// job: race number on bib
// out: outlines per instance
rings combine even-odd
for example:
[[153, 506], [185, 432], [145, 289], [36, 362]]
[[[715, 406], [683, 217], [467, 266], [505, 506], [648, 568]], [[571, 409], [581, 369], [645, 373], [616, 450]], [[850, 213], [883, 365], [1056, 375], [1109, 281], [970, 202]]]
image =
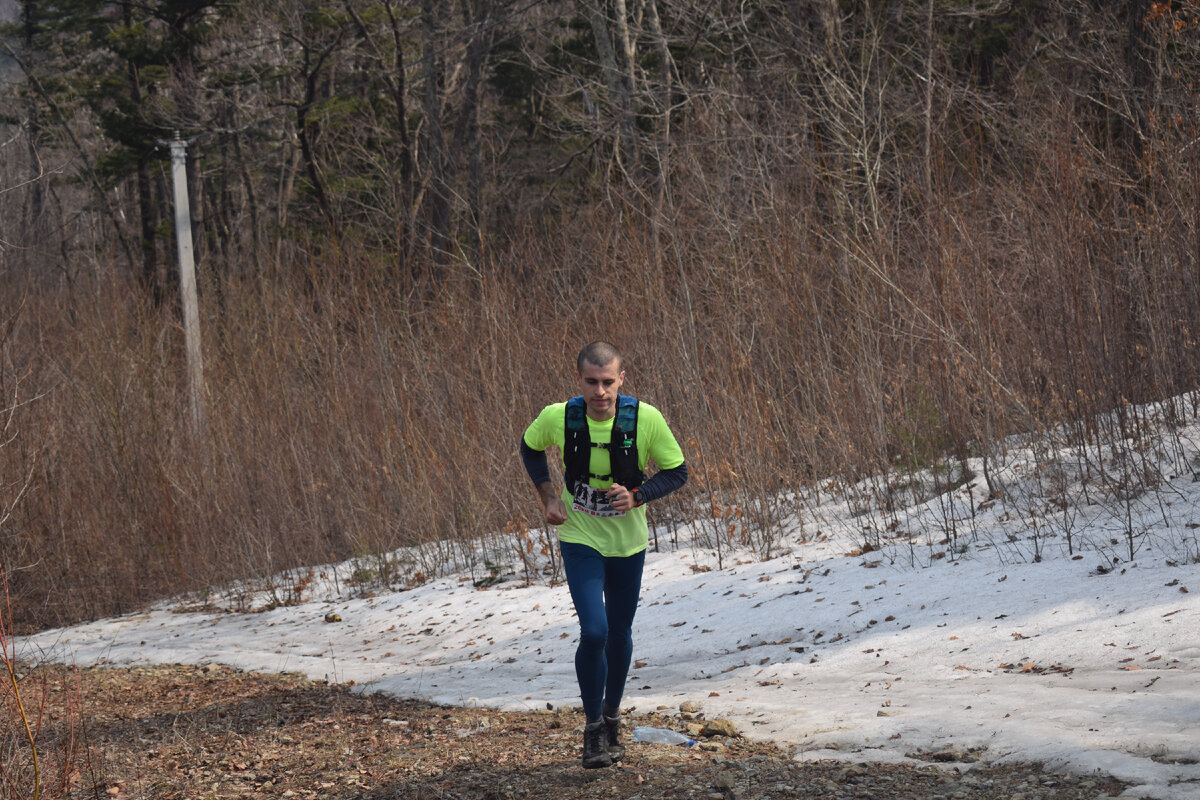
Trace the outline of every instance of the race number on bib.
[[605, 490], [595, 488], [585, 484], [581, 484], [575, 489], [573, 509], [591, 516], [600, 517], [609, 517], [622, 516], [624, 512], [617, 511], [612, 507], [611, 502]]

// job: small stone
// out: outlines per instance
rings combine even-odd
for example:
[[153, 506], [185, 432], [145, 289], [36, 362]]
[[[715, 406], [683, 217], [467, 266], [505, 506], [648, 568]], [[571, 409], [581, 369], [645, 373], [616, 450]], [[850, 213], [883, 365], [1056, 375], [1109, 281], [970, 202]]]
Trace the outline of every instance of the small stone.
[[725, 771], [720, 771], [713, 780], [713, 786], [718, 789], [727, 790], [733, 789], [735, 785], [735, 780], [733, 775], [729, 772]]
[[689, 700], [681, 703], [679, 707], [679, 711], [686, 713], [696, 713], [700, 711], [700, 708], [698, 704]]
[[728, 720], [724, 719], [715, 719], [705, 723], [701, 732], [705, 736], [710, 737], [715, 736], [736, 737], [740, 736], [734, 724]]

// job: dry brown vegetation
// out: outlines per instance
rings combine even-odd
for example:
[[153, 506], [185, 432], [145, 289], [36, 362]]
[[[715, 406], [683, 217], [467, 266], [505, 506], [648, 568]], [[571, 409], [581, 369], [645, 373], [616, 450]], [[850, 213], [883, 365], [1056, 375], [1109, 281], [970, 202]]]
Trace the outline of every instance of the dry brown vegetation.
[[[303, 594], [308, 566], [355, 557], [362, 589], [417, 583], [450, 567], [486, 574], [555, 542], [542, 527], [515, 452], [518, 435], [540, 406], [571, 393], [571, 362], [581, 343], [607, 337], [627, 353], [628, 390], [661, 408], [682, 438], [693, 482], [652, 510], [658, 546], [692, 522], [699, 547], [776, 552], [785, 521], [811, 493], [836, 492], [864, 513], [863, 550], [889, 536], [907, 484], [933, 496], [973, 479], [987, 485], [991, 503], [1011, 501], [994, 469], [1013, 433], [1032, 437], [1040, 483], [1028, 518], [1037, 559], [1050, 515], [1069, 507], [1072, 480], [1116, 508], [1163, 483], [1162, 459], [1187, 466], [1198, 448], [1175, 432], [1200, 409], [1200, 131], [1200, 27], [1194, 2], [690, 2], [279, 2], [178, 4], [22, 0], [22, 25], [2, 31], [0, 146], [0, 569], [11, 582], [13, 605], [0, 614], [0, 643], [16, 632], [127, 611], [169, 594], [268, 588], [279, 604]], [[575, 728], [558, 717], [433, 708], [301, 681], [179, 668], [113, 671], [16, 666], [9, 650], [0, 731], [4, 791], [82, 796], [525, 797], [808, 797], [839, 790], [893, 797], [1090, 797], [1111, 785], [1049, 779], [1032, 766], [991, 772], [966, 787], [940, 771], [792, 764], [769, 746], [737, 741], [718, 753], [653, 750], [596, 777], [575, 769]], [[189, 137], [205, 371], [206, 427], [192, 431], [169, 229], [169, 186], [157, 141], [177, 129]], [[1142, 402], [1167, 399], [1164, 433], [1151, 433]], [[957, 547], [957, 529], [926, 532]]]
[[[121, 173], [99, 188], [5, 159], [1, 217], [18, 221], [0, 267], [0, 555], [13, 580], [15, 625], [24, 630], [125, 611], [169, 593], [213, 590], [245, 577], [287, 603], [304, 572], [282, 579], [279, 571], [357, 556], [364, 582], [409, 584], [453, 565], [483, 573], [531, 548], [549, 548], [516, 455], [517, 436], [540, 406], [570, 393], [572, 356], [587, 339], [610, 338], [628, 354], [629, 390], [662, 408], [683, 440], [694, 482], [652, 510], [664, 545], [681, 523], [696, 521], [703, 546], [775, 550], [793, 490], [841, 491], [885, 469], [929, 475], [942, 490], [976, 477], [1002, 501], [1006, 490], [987, 469], [972, 477], [968, 458], [999, 458], [1009, 433], [1044, 435], [1047, 465], [1064, 442], [1084, 449], [1084, 471], [1125, 490], [1154, 484], [1139, 402], [1173, 397], [1167, 421], [1195, 415], [1200, 307], [1195, 78], [1200, 32], [1184, 8], [1054, 2], [1043, 8], [881, 4], [851, 15], [814, 0], [773, 16], [680, 4], [661, 22], [638, 16], [642, 61], [568, 49], [606, 31], [553, 4], [501, 20], [525, 38], [496, 38], [485, 62], [493, 78], [518, 60], [529, 73], [521, 112], [474, 80], [475, 41], [424, 5], [407, 16], [294, 15], [295, 9], [243, 4], [192, 51], [216, 76], [245, 31], [269, 32], [280, 97], [246, 90], [234, 108], [201, 91], [202, 110], [264, 125], [199, 139], [197, 208], [207, 425], [200, 435], [189, 430], [180, 320], [165, 277], [164, 174]], [[30, 82], [13, 95], [30, 112], [7, 145], [96, 165], [112, 144], [67, 82], [53, 110], [34, 63], [21, 62]], [[461, 149], [434, 165], [430, 126], [387, 128], [421, 85], [397, 83], [365, 105], [354, 70], [443, 34], [442, 65], [408, 66], [417, 79], [454, 73], [425, 114], [443, 106]], [[185, 89], [174, 63], [146, 74], [183, 124]], [[900, 501], [884, 479], [851, 502], [885, 510]], [[141, 257], [130, 257], [128, 221], [147, 211]], [[306, 90], [328, 101], [304, 118], [288, 93]], [[604, 89], [613, 68], [625, 71], [630, 97]], [[1102, 446], [1125, 453], [1120, 470], [1102, 461]], [[446, 194], [405, 197], [423, 179]], [[583, 117], [584, 98], [603, 97], [604, 109]], [[1195, 447], [1178, 439], [1167, 443], [1185, 461]], [[660, 67], [665, 35], [674, 68]], [[988, 51], [981, 31], [1006, 43]], [[438, 186], [436, 169], [458, 165]]]
[[[1124, 221], [1081, 223], [1056, 174], [1038, 168], [1021, 187], [988, 186], [991, 204], [979, 214], [953, 208], [836, 246], [818, 239], [813, 207], [779, 199], [771, 210], [792, 223], [722, 230], [696, 206], [671, 227], [668, 249], [656, 251], [651, 233], [598, 207], [576, 225], [513, 247], [493, 273], [457, 276], [426, 297], [362, 275], [353, 253], [314, 254], [322, 276], [309, 288], [278, 279], [206, 281], [204, 311], [208, 428], [200, 439], [188, 434], [181, 337], [169, 309], [149, 310], [119, 277], [71, 292], [30, 282], [20, 297], [4, 295], [13, 327], [5, 348], [7, 423], [13, 436], [4, 446], [5, 559], [14, 571], [20, 624], [41, 626], [124, 611], [165, 593], [209, 588], [241, 576], [264, 581], [283, 569], [360, 555], [381, 578], [401, 581], [475, 558], [468, 542], [485, 536], [495, 561], [513, 561], [519, 532], [542, 547], [547, 532], [534, 530], [535, 509], [514, 451], [519, 434], [541, 405], [569, 394], [572, 353], [585, 339], [609, 337], [628, 352], [629, 390], [660, 407], [682, 437], [695, 479], [688, 491], [655, 509], [658, 521], [678, 522], [736, 506], [747, 524], [734, 537], [766, 554], [774, 547], [783, 510], [772, 493], [838, 474], [852, 481], [889, 465], [915, 470], [988, 452], [1006, 434], [1069, 421], [1082, 442], [1118, 441], [1139, 429], [1130, 402], [1171, 395], [1195, 386], [1197, 304], [1188, 239], [1173, 245], [1135, 232], [1105, 233]], [[417, 563], [397, 564], [375, 556], [414, 543], [425, 545]], [[1106, 407], [1119, 411], [1111, 429], [1097, 430], [1087, 420]], [[989, 206], [1000, 196], [1013, 200], [1004, 215]]]

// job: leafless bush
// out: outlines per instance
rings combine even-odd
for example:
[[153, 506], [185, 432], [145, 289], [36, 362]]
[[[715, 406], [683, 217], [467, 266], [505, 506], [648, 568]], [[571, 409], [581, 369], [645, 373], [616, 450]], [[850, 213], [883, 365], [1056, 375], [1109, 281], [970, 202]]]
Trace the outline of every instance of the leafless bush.
[[[0, 525], [5, 560], [35, 567], [12, 576], [22, 626], [45, 625], [126, 610], [171, 592], [212, 590], [240, 578], [288, 603], [306, 567], [355, 557], [361, 581], [402, 586], [455, 565], [484, 578], [498, 565], [530, 573], [552, 538], [539, 528], [516, 450], [519, 434], [541, 406], [573, 392], [571, 360], [583, 341], [610, 338], [628, 355], [629, 390], [662, 409], [684, 443], [694, 480], [682, 493], [652, 507], [657, 545], [672, 546], [691, 523], [697, 548], [776, 555], [817, 494], [837, 491], [858, 516], [850, 547], [906, 546], [912, 562], [995, 543], [1007, 558], [1034, 558], [1059, 538], [1069, 552], [1112, 545], [1081, 540], [1093, 503], [1124, 513], [1123, 558], [1152, 541], [1132, 523], [1136, 509], [1165, 497], [1163, 450], [1178, 465], [1197, 451], [1177, 434], [1156, 440], [1133, 408], [1195, 389], [1200, 379], [1196, 136], [1192, 29], [1155, 16], [1138, 52], [1154, 81], [1134, 80], [1114, 13], [1085, 4], [1054, 5], [1043, 45], [1026, 47], [1020, 62], [988, 55], [996, 82], [958, 70], [938, 42], [964, 29], [932, 5], [893, 4], [838, 17], [832, 4], [809, 3], [800, 18], [726, 19], [730, 54], [708, 59], [703, 76], [624, 63], [649, 111], [636, 145], [654, 180], [589, 161], [574, 129], [580, 99], [566, 67], [550, 77], [566, 167], [542, 198], [501, 198], [507, 227], [433, 263], [417, 254], [403, 169], [374, 150], [395, 109], [381, 103], [359, 128], [327, 126], [317, 157], [344, 174], [335, 216], [402, 220], [397, 230], [347, 225], [337, 231], [290, 229], [297, 154], [283, 146], [275, 198], [245, 203], [200, 270], [210, 427], [203, 441], [185, 434], [182, 355], [174, 308], [143, 302], [101, 237], [79, 236], [34, 271], [21, 319], [3, 346], [5, 399], [19, 376], [25, 396], [46, 395], [22, 413], [22, 436], [6, 446], [0, 481], [29, 488]], [[979, 542], [975, 516], [986, 503], [1011, 511], [1014, 542]], [[1005, 467], [1017, 436], [1038, 464], [1037, 481], [1019, 486]], [[394, 62], [381, 27], [355, 43], [373, 65]], [[709, 31], [702, 7], [679, 9], [675, 37]], [[233, 137], [227, 180], [250, 158]], [[1198, 412], [1181, 404], [1170, 411], [1177, 432]], [[971, 10], [980, 26], [1006, 12], [1003, 5]], [[264, 217], [287, 229], [269, 244]], [[257, 185], [249, 170], [231, 198]], [[357, 114], [351, 101], [323, 113]]]
[[0, 686], [0, 786], [0, 796], [10, 800], [52, 800], [66, 797], [77, 776], [77, 760], [80, 749], [78, 716], [80, 699], [77, 679], [64, 685], [52, 686], [45, 676], [33, 677], [32, 664], [20, 660], [14, 644], [11, 599], [8, 592], [8, 571], [0, 565]]
[[13, 604], [9, 586], [15, 557], [27, 559], [16, 567], [26, 572], [40, 570], [49, 543], [18, 542], [13, 546], [12, 520], [33, 483], [32, 474], [23, 468], [11, 471], [8, 467], [19, 460], [10, 456], [20, 438], [27, 410], [39, 398], [25, 394], [25, 373], [14, 371], [14, 361], [8, 345], [20, 318], [21, 304], [3, 310], [8, 314], [0, 319], [0, 465], [0, 536], [0, 608], [0, 796], [17, 800], [66, 797], [75, 775], [79, 697], [77, 685], [53, 688], [45, 680], [31, 679], [28, 655], [16, 652]]

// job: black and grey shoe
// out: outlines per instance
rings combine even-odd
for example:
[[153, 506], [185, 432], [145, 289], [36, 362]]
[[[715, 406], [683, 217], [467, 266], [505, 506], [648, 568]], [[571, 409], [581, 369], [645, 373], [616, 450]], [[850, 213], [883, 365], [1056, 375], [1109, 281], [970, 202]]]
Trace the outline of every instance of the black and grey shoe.
[[607, 729], [603, 719], [585, 724], [582, 763], [583, 768], [587, 769], [604, 768], [612, 765], [613, 759], [606, 749]]
[[603, 718], [605, 733], [605, 748], [613, 763], [619, 762], [625, 753], [625, 748], [620, 739], [621, 723], [620, 712], [612, 716], [605, 714]]

